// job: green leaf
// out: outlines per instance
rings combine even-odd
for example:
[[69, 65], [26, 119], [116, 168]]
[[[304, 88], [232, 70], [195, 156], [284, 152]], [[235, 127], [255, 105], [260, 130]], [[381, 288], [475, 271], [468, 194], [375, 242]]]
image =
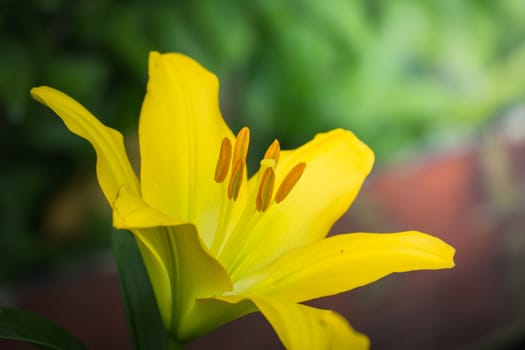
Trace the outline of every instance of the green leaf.
[[161, 319], [150, 281], [135, 239], [131, 234], [125, 231], [115, 231], [112, 236], [113, 250], [117, 265], [122, 297], [126, 312], [130, 331], [132, 334], [133, 343], [136, 350], [159, 350], [166, 349], [168, 344], [168, 338], [167, 333]]
[[44, 317], [29, 311], [15, 308], [4, 307], [0, 307], [0, 338], [26, 342], [34, 344], [44, 349], [63, 350], [86, 350], [87, 348], [78, 339], [62, 328]]

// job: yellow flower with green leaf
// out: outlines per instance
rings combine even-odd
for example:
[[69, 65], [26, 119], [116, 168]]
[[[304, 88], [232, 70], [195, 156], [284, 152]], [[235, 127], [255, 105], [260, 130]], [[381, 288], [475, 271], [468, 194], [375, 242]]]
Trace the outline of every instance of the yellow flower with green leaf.
[[270, 323], [287, 349], [367, 349], [368, 338], [352, 329], [345, 319], [336, 312], [309, 307], [301, 302], [347, 291], [372, 282], [391, 273], [425, 269], [440, 269], [454, 267], [454, 249], [437, 238], [415, 231], [386, 234], [354, 233], [325, 237], [333, 224], [348, 208], [372, 167], [374, 157], [372, 151], [349, 131], [339, 129], [317, 135], [313, 140], [294, 150], [281, 151], [278, 141], [274, 141], [267, 150], [256, 173], [248, 179], [246, 161], [250, 138], [249, 128], [243, 128], [235, 136], [223, 120], [219, 109], [217, 77], [183, 54], [160, 54], [152, 51], [149, 62], [149, 80], [138, 128], [141, 161], [139, 181], [130, 164], [119, 132], [104, 125], [76, 101], [61, 92], [45, 86], [32, 89], [33, 97], [56, 112], [72, 132], [88, 140], [97, 153], [97, 176], [103, 192], [113, 210], [114, 227], [130, 230], [136, 238], [152, 284], [163, 322], [174, 342], [183, 344], [233, 319], [258, 310]]

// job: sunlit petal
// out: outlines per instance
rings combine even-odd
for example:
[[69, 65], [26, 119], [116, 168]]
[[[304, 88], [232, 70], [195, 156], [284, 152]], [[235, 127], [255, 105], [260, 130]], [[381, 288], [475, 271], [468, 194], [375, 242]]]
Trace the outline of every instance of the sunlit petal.
[[430, 270], [454, 267], [454, 248], [435, 237], [415, 231], [385, 234], [357, 233], [338, 235], [289, 251], [264, 269], [236, 283], [235, 294], [274, 296], [291, 301], [298, 302], [335, 294], [350, 290], [373, 282], [391, 273], [418, 270]]
[[314, 308], [309, 306], [286, 302], [277, 298], [256, 297], [250, 298], [270, 323], [286, 348], [290, 350], [317, 349], [341, 349], [364, 350], [369, 348], [369, 341], [366, 336], [353, 330], [346, 320], [340, 315], [333, 311]]
[[70, 131], [87, 140], [91, 143], [95, 150], [97, 155], [97, 175], [100, 186], [108, 202], [112, 205], [117, 195], [120, 188], [124, 185], [136, 193], [139, 191], [137, 179], [135, 174], [130, 164], [124, 147], [122, 135], [117, 131], [104, 125], [86, 109], [76, 101], [58, 90], [44, 86], [32, 88], [31, 93], [36, 100], [52, 109], [63, 121]]
[[151, 52], [149, 62], [149, 80], [140, 118], [139, 129], [139, 136], [141, 159], [141, 182], [143, 197], [148, 204], [177, 219], [190, 221], [197, 226], [203, 240], [209, 244], [219, 215], [220, 202], [226, 199], [222, 194], [220, 185], [216, 184], [214, 180], [216, 166], [222, 141], [225, 136], [233, 143], [234, 136], [224, 121], [219, 109], [218, 92], [219, 85], [216, 77], [190, 58], [181, 54], [162, 54]]
[[126, 186], [122, 186], [118, 193], [113, 206], [113, 227], [121, 229], [130, 229], [147, 228], [167, 226], [174, 226], [186, 224], [190, 224], [186, 221], [178, 220], [168, 216], [156, 209], [151, 207], [138, 195]]
[[[273, 203], [260, 219], [250, 234], [250, 240], [242, 247], [231, 246], [231, 254], [235, 256], [235, 277], [244, 276], [266, 264], [288, 250], [323, 238], [337, 219], [346, 211], [356, 196], [365, 178], [372, 168], [374, 157], [373, 152], [351, 132], [340, 129], [317, 135], [314, 139], [296, 150], [282, 152], [276, 171], [276, 186], [278, 186], [293, 167], [300, 162], [306, 162], [306, 168], [298, 181], [285, 199], [279, 203]], [[256, 181], [255, 177], [249, 181]]]

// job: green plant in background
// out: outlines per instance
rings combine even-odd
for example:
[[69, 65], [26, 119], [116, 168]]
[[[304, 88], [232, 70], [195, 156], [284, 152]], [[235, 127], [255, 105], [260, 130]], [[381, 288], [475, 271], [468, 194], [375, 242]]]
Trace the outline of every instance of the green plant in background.
[[[73, 193], [94, 191], [93, 177], [88, 176], [93, 157], [88, 148], [77, 143], [48, 118], [41, 118], [27, 96], [28, 88], [44, 82], [68, 92], [94, 108], [95, 114], [105, 116], [104, 121], [122, 130], [129, 130], [139, 110], [146, 77], [143, 70], [149, 50], [182, 51], [196, 58], [221, 76], [223, 110], [234, 129], [246, 124], [254, 130], [254, 145], [268, 144], [276, 135], [287, 148], [302, 144], [313, 134], [339, 126], [354, 130], [377, 152], [380, 162], [418, 143], [452, 131], [461, 138], [509, 105], [522, 101], [525, 88], [525, 73], [521, 67], [525, 53], [525, 5], [521, 0], [477, 1], [432, 0], [428, 1], [349, 1], [343, 0], [278, 2], [256, 1], [248, 3], [234, 0], [189, 2], [177, 1], [88, 1], [32, 0], [28, 1], [5, 1], [0, 12], [0, 140], [3, 151], [0, 160], [0, 281], [4, 282], [19, 274], [26, 274], [36, 265], [56, 266], [83, 252], [98, 250], [108, 246], [108, 218], [95, 209], [71, 213]], [[255, 160], [265, 151], [254, 148]], [[98, 203], [95, 199], [86, 201], [94, 209]], [[71, 218], [60, 223], [51, 218]]]
[[[151, 52], [148, 84], [139, 122], [139, 141], [141, 160], [140, 182], [131, 166], [120, 133], [104, 125], [76, 101], [57, 90], [44, 86], [31, 89], [32, 96], [58, 114], [70, 131], [89, 141], [97, 154], [97, 176], [101, 189], [113, 210], [113, 226], [131, 231], [137, 241], [169, 340], [157, 339], [155, 345], [135, 346], [145, 349], [177, 349], [217, 327], [248, 313], [260, 311], [270, 323], [287, 349], [369, 349], [367, 337], [353, 330], [343, 317], [334, 312], [300, 304], [305, 301], [339, 293], [373, 282], [392, 273], [424, 269], [440, 269], [454, 267], [454, 248], [434, 237], [415, 231], [386, 234], [356, 233], [325, 237], [333, 224], [348, 208], [372, 167], [374, 158], [373, 152], [349, 131], [338, 129], [317, 135], [313, 140], [294, 150], [281, 152], [277, 139], [268, 148], [257, 172], [248, 179], [246, 162], [250, 139], [249, 129], [245, 127], [235, 137], [223, 119], [218, 106], [218, 82], [216, 77], [186, 55]], [[126, 284], [127, 274], [138, 274], [125, 265], [137, 262], [115, 246], [125, 299], [135, 339], [149, 338], [156, 329], [136, 327], [135, 316], [145, 321], [138, 312], [154, 314], [142, 306], [152, 302], [146, 297], [127, 298], [136, 291], [136, 284]], [[0, 310], [0, 320], [9, 331], [7, 337], [35, 342], [25, 331], [41, 326], [45, 321], [31, 318], [26, 324], [12, 317], [13, 310]], [[61, 343], [65, 336], [53, 329]], [[2, 318], [2, 312], [9, 311], [7, 320]], [[38, 331], [37, 341], [43, 337]]]

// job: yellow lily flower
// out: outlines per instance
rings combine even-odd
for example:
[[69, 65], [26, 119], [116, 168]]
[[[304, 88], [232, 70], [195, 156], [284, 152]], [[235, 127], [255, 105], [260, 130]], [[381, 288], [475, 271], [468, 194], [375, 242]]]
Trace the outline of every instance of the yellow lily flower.
[[352, 329], [343, 317], [331, 310], [322, 310], [301, 304], [307, 300], [340, 293], [372, 282], [391, 273], [423, 269], [438, 269], [454, 267], [454, 249], [437, 238], [415, 231], [386, 234], [356, 233], [325, 237], [334, 222], [347, 210], [372, 167], [374, 157], [372, 151], [349, 131], [339, 129], [317, 135], [314, 139], [295, 150], [281, 151], [277, 140], [268, 148], [257, 173], [248, 179], [246, 165], [250, 134], [246, 127], [235, 136], [222, 118], [218, 103], [218, 79], [191, 58], [180, 54], [151, 52], [149, 62], [149, 80], [139, 122], [139, 137], [141, 161], [140, 182], [131, 167], [119, 132], [104, 125], [76, 101], [59, 91], [44, 86], [31, 89], [33, 97], [56, 112], [72, 132], [88, 140], [97, 153], [97, 175], [102, 190], [113, 210], [114, 227], [130, 230], [136, 237], [151, 281], [164, 324], [174, 341], [182, 344], [242, 315], [259, 310], [269, 321], [285, 347], [291, 349], [366, 349], [370, 344], [368, 338]]

